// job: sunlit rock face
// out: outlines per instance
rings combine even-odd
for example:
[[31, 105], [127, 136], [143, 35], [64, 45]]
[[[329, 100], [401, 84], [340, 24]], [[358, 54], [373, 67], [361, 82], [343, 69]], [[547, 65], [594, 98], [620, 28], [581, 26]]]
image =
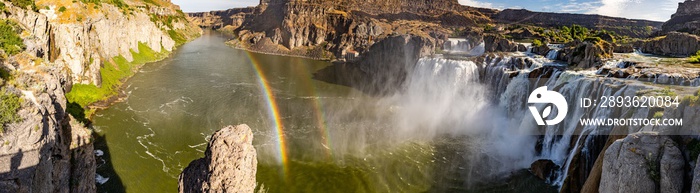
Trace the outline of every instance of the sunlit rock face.
[[700, 49], [700, 38], [699, 36], [681, 32], [671, 32], [664, 36], [653, 39], [645, 41], [641, 47], [641, 51], [645, 53], [649, 53], [668, 56], [681, 57], [685, 57], [693, 55]]
[[257, 158], [256, 151], [252, 144], [253, 140], [253, 134], [250, 128], [246, 125], [238, 125], [237, 127], [229, 126], [214, 133], [205, 153], [205, 157], [191, 162], [187, 168], [185, 168], [179, 178], [179, 192], [193, 193], [198, 192], [245, 192], [250, 193], [254, 192], [256, 185]]
[[685, 163], [682, 152], [679, 149], [674, 141], [668, 136], [661, 136], [657, 133], [637, 133], [616, 141], [605, 151], [605, 157], [603, 164], [602, 175], [599, 192], [656, 192], [656, 190], [662, 190], [662, 192], [682, 192], [683, 188], [684, 169]]

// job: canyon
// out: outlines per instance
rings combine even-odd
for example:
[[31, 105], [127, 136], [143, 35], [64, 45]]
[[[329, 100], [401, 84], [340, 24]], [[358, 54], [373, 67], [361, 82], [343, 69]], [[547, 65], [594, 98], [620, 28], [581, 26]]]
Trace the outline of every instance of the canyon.
[[[105, 77], [105, 66], [115, 65], [114, 58], [124, 58], [127, 62], [142, 63], [136, 55], [148, 52], [166, 53], [174, 50], [183, 41], [197, 37], [201, 30], [187, 22], [179, 7], [167, 1], [115, 1], [118, 3], [89, 3], [65, 1], [40, 1], [28, 5], [21, 1], [1, 1], [3, 11], [0, 15], [4, 22], [13, 22], [25, 45], [24, 51], [15, 55], [3, 52], [2, 71], [9, 73], [9, 77], [4, 77], [3, 94], [18, 95], [21, 102], [17, 113], [20, 121], [3, 125], [3, 131], [0, 135], [0, 158], [2, 163], [0, 167], [0, 190], [12, 192], [96, 192], [96, 168], [98, 164], [95, 158], [93, 130], [82, 113], [83, 108], [75, 109], [75, 101], [66, 98], [70, 92], [78, 92], [78, 85], [116, 89], [121, 78], [115, 80]], [[179, 17], [166, 23], [157, 18]], [[116, 68], [125, 72], [130, 69]]]
[[[594, 15], [546, 13], [510, 9], [500, 10], [462, 6], [455, 0], [381, 0], [357, 1], [299, 0], [263, 0], [255, 7], [186, 14], [168, 0], [125, 0], [96, 3], [40, 0], [30, 6], [17, 5], [15, 1], [4, 1], [0, 19], [13, 22], [24, 46], [19, 54], [2, 53], [2, 91], [20, 98], [19, 121], [4, 125], [0, 137], [0, 182], [0, 190], [12, 192], [96, 192], [99, 184], [119, 182], [117, 172], [99, 174], [100, 167], [112, 163], [128, 181], [127, 187], [142, 191], [178, 182], [180, 192], [234, 191], [251, 192], [269, 187], [271, 193], [326, 188], [339, 191], [366, 189], [380, 192], [401, 188], [408, 192], [463, 190], [481, 185], [497, 192], [503, 183], [530, 184], [542, 191], [577, 192], [685, 192], [698, 190], [698, 127], [700, 70], [678, 58], [677, 65], [659, 65], [660, 57], [644, 53], [686, 58], [699, 50], [697, 0], [680, 3], [678, 10], [666, 23]], [[676, 108], [584, 108], [569, 103], [570, 115], [559, 125], [538, 126], [527, 111], [528, 95], [544, 85], [569, 100], [610, 96], [678, 96], [681, 100]], [[573, 24], [602, 32], [607, 31], [633, 38], [633, 42], [616, 41], [610, 33], [559, 43], [532, 28], [559, 29]], [[681, 126], [594, 126], [578, 124], [580, 119], [611, 118], [682, 118], [688, 122]], [[143, 64], [164, 59], [171, 54], [178, 56], [140, 71]], [[218, 131], [208, 130], [237, 121], [253, 125], [228, 126]], [[171, 181], [142, 185], [139, 179]], [[203, 34], [208, 36], [187, 44], [180, 53], [177, 48]], [[534, 39], [551, 41], [538, 45], [521, 41]], [[108, 145], [116, 157], [104, 158]], [[211, 42], [227, 40], [226, 44], [242, 52]], [[535, 173], [519, 176], [516, 171], [525, 169]], [[138, 80], [123, 85], [134, 74]], [[141, 169], [153, 175], [143, 179]], [[201, 27], [220, 31], [202, 31]]]

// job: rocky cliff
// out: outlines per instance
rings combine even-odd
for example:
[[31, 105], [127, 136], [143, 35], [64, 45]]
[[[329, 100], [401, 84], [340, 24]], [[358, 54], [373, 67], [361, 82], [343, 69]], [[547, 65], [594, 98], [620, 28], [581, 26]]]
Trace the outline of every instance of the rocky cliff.
[[23, 8], [12, 6], [8, 7], [9, 14], [4, 14], [4, 19], [9, 17], [16, 20], [27, 29], [31, 29], [33, 33], [28, 39], [28, 51], [35, 52], [38, 57], [48, 61], [65, 64], [68, 69], [74, 83], [101, 85], [101, 77], [100, 73], [101, 65], [112, 58], [121, 55], [129, 61], [133, 61], [132, 52], [139, 52], [139, 43], [145, 44], [156, 52], [171, 51], [182, 38], [190, 38], [199, 33], [199, 29], [189, 25], [183, 13], [179, 12], [179, 7], [173, 5], [166, 1], [153, 1], [155, 4], [138, 1], [124, 1], [120, 4], [101, 3], [97, 4], [62, 1], [40, 1], [36, 2], [37, 7], [42, 7], [37, 11], [29, 11]]
[[342, 58], [349, 52], [365, 52], [374, 44], [388, 37], [399, 35], [413, 35], [432, 39], [436, 43], [433, 47], [440, 45], [453, 31], [448, 27], [476, 27], [480, 23], [487, 23], [491, 20], [477, 9], [459, 5], [456, 0], [424, 1], [390, 0], [360, 1], [333, 1], [319, 0], [305, 1], [285, 0], [263, 1], [256, 7], [204, 13], [191, 13], [190, 15], [200, 26], [216, 28], [228, 28], [238, 39], [230, 43], [238, 47], [256, 51], [279, 54], [302, 56], [320, 59]]
[[63, 66], [46, 63], [25, 63], [26, 56], [20, 56], [3, 61], [3, 69], [9, 68], [22, 69], [15, 72], [15, 78], [23, 83], [10, 83], [0, 86], [10, 94], [22, 97], [22, 102], [18, 112], [20, 121], [3, 125], [0, 135], [0, 189], [4, 192], [95, 192], [95, 161], [92, 144], [91, 130], [86, 128], [65, 112], [67, 105], [64, 95], [65, 89], [64, 84], [69, 81], [69, 77], [62, 73]]
[[671, 19], [664, 23], [662, 28], [664, 32], [678, 31], [691, 33], [698, 34], [700, 33], [700, 1], [696, 0], [686, 0], [685, 2], [681, 2], [678, 7], [676, 13], [671, 16]]
[[[167, 0], [140, 1], [136, 0], [118, 0], [106, 2], [88, 3], [84, 1], [59, 1], [40, 0], [36, 1], [0, 1], [0, 20], [3, 25], [2, 38], [16, 37], [20, 40], [9, 46], [4, 42], [0, 52], [0, 95], [11, 100], [3, 101], [2, 106], [0, 137], [0, 192], [95, 192], [95, 162], [92, 133], [89, 123], [79, 107], [67, 100], [66, 94], [76, 90], [75, 85], [90, 85], [96, 87], [115, 87], [115, 79], [107, 79], [104, 75], [105, 68], [120, 69], [113, 66], [115, 58], [123, 58], [127, 61], [143, 60], [143, 55], [148, 52], [166, 53], [185, 41], [197, 36], [201, 29], [188, 23], [181, 11]], [[7, 101], [18, 101], [16, 105]]]
[[682, 153], [675, 142], [667, 136], [661, 136], [657, 133], [636, 133], [616, 141], [605, 151], [605, 155], [599, 189], [600, 192], [636, 192], [640, 193], [649, 192], [682, 192], [684, 184], [684, 174], [685, 160]]
[[640, 48], [642, 52], [668, 56], [679, 57], [687, 57], [695, 54], [700, 48], [700, 37], [695, 35], [690, 34], [681, 32], [671, 32], [666, 35], [643, 41]]
[[560, 13], [535, 12], [523, 9], [506, 9], [499, 12], [492, 17], [496, 21], [508, 24], [522, 24], [539, 26], [544, 27], [553, 27], [570, 26], [574, 24], [597, 30], [604, 29], [609, 31], [613, 31], [621, 35], [625, 35], [638, 38], [644, 38], [650, 35], [655, 31], [661, 28], [662, 22], [657, 22], [653, 21], [629, 19], [596, 15]]
[[179, 178], [179, 192], [183, 193], [206, 192], [246, 192], [253, 193], [256, 187], [256, 180], [257, 160], [256, 151], [252, 144], [253, 138], [253, 134], [250, 128], [246, 125], [238, 125], [237, 127], [229, 126], [218, 131], [213, 134], [205, 152], [205, 157], [192, 162], [184, 169]]

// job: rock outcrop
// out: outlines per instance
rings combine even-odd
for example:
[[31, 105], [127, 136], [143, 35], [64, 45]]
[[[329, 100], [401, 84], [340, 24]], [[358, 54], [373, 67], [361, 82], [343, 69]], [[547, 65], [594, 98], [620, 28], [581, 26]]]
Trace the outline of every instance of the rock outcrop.
[[0, 133], [0, 192], [95, 192], [95, 172], [96, 168], [91, 136], [92, 131], [66, 113], [67, 103], [64, 94], [70, 79], [69, 75], [63, 72], [64, 66], [47, 63], [27, 63], [26, 59], [34, 58], [23, 53], [2, 62], [1, 69], [21, 69], [14, 72], [14, 80], [21, 83], [0, 85], [3, 89], [20, 96], [24, 101], [17, 113], [21, 121], [4, 125]]
[[602, 174], [600, 182], [599, 192], [636, 192], [641, 193], [648, 192], [652, 193], [662, 189], [665, 192], [682, 192], [684, 183], [684, 171], [685, 161], [682, 153], [675, 142], [667, 136], [661, 136], [656, 133], [636, 133], [614, 142], [605, 152], [603, 164]]
[[484, 36], [485, 50], [488, 52], [513, 52], [518, 51], [518, 44], [500, 35], [494, 34], [488, 34]]
[[548, 182], [550, 182], [557, 178], [556, 174], [557, 172], [560, 168], [561, 167], [557, 165], [551, 160], [537, 160], [531, 164], [530, 170], [533, 174], [539, 178]]
[[205, 152], [205, 157], [192, 162], [184, 169], [179, 178], [179, 192], [183, 193], [206, 192], [246, 192], [253, 193], [256, 187], [256, 180], [257, 160], [256, 151], [252, 144], [253, 138], [253, 134], [250, 128], [246, 125], [238, 125], [237, 127], [229, 126], [214, 133]]
[[676, 13], [671, 16], [671, 19], [664, 23], [662, 27], [663, 31], [666, 32], [676, 31], [685, 32], [696, 34], [700, 33], [700, 1], [696, 0], [686, 0], [685, 2], [681, 2], [678, 7]]
[[576, 41], [569, 43], [567, 43], [565, 47], [557, 58], [560, 60], [566, 61], [569, 65], [584, 69], [601, 66], [603, 65], [603, 60], [606, 59], [612, 58], [613, 54], [613, 45], [605, 41], [599, 40], [597, 41], [593, 40], [580, 42]]
[[690, 34], [681, 32], [671, 32], [666, 35], [642, 42], [641, 51], [645, 53], [677, 57], [687, 57], [695, 54], [700, 48], [700, 36]]

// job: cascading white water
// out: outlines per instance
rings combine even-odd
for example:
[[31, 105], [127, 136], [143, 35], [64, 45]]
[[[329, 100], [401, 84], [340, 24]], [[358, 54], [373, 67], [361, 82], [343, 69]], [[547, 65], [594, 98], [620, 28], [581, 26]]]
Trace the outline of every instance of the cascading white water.
[[559, 50], [553, 49], [551, 50], [547, 53], [546, 58], [552, 60], [556, 60], [559, 54]]
[[472, 48], [471, 44], [470, 44], [469, 40], [463, 39], [462, 39], [451, 38], [446, 41], [444, 46], [443, 49], [449, 52], [469, 52]]
[[[536, 139], [525, 131], [513, 129], [520, 123], [512, 123], [497, 106], [493, 103], [491, 89], [480, 80], [480, 69], [473, 61], [455, 60], [436, 58], [422, 58], [418, 62], [413, 72], [406, 81], [404, 91], [383, 99], [382, 103], [391, 107], [396, 113], [394, 120], [398, 130], [394, 136], [403, 139], [430, 139], [444, 135], [461, 136], [469, 136], [464, 146], [471, 153], [466, 158], [472, 168], [468, 168], [474, 178], [493, 178], [508, 174], [515, 170], [525, 168], [531, 164], [535, 155], [534, 144]], [[492, 72], [497, 74], [497, 69]]]
[[443, 48], [443, 50], [451, 54], [458, 54], [470, 56], [476, 56], [481, 55], [485, 53], [485, 44], [483, 41], [476, 45], [472, 45], [474, 44], [470, 40], [464, 39], [450, 38], [444, 43]]

